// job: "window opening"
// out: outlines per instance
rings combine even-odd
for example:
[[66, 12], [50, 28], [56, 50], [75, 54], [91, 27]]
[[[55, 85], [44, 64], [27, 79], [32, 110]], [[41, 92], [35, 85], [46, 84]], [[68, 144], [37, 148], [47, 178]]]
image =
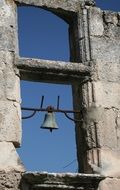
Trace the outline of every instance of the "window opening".
[[[77, 162], [76, 153], [75, 130], [74, 123], [66, 118], [61, 114], [56, 114], [56, 119], [60, 130], [54, 131], [51, 133], [40, 128], [44, 117], [44, 113], [37, 113], [34, 117], [29, 120], [24, 120], [22, 125], [23, 131], [22, 145], [18, 152], [27, 170], [36, 171], [34, 170], [53, 172], [77, 172]], [[28, 57], [44, 59], [59, 60], [69, 61], [68, 29], [68, 25], [56, 16], [48, 11], [45, 11], [39, 8], [29, 7], [18, 7], [19, 44], [19, 52], [20, 56], [29, 58]], [[41, 96], [44, 95], [45, 97], [45, 106], [51, 105], [55, 106], [58, 94], [61, 100], [60, 106], [64, 109], [72, 109], [72, 94], [70, 85], [61, 85], [41, 83], [33, 82], [21, 81], [22, 102], [24, 106], [31, 107], [38, 107], [40, 104]], [[56, 30], [54, 32], [48, 30], [49, 27]]]
[[[28, 57], [32, 57], [44, 59], [44, 53], [46, 53], [45, 58], [45, 59], [62, 60], [69, 60], [68, 57], [64, 59], [62, 56], [62, 58], [57, 55], [53, 49], [55, 57], [54, 56], [53, 58], [51, 53], [49, 57], [48, 54], [52, 46], [53, 48], [53, 44], [49, 46], [48, 44], [46, 47], [50, 47], [47, 50], [42, 48], [42, 50], [41, 50], [38, 45], [38, 49], [40, 50], [36, 51], [36, 50], [32, 43], [39, 44], [43, 45], [45, 43], [38, 43], [38, 37], [36, 41], [35, 40], [33, 34], [28, 40], [27, 37], [28, 34], [29, 35], [30, 30], [33, 26], [33, 23], [29, 29], [29, 30], [26, 30], [27, 32], [26, 38], [26, 39], [28, 43], [30, 39], [34, 39], [31, 44], [27, 43], [25, 44], [22, 42], [26, 42], [24, 40], [24, 38], [21, 38], [22, 34], [24, 34], [23, 30], [20, 29], [21, 22], [20, 20], [22, 20], [20, 15], [19, 17], [19, 42], [20, 52], [20, 56]], [[72, 59], [71, 60], [73, 59], [73, 61], [77, 62], [80, 57], [78, 56], [80, 55], [76, 55], [77, 53], [79, 54], [79, 52], [75, 50], [78, 48], [74, 48], [74, 45], [76, 45], [76, 41], [75, 43], [71, 49], [72, 49], [71, 54]], [[44, 170], [51, 171], [53, 172], [54, 171], [59, 172], [59, 169], [58, 167], [59, 163], [57, 163], [57, 167], [55, 169], [55, 163], [53, 168], [53, 165], [52, 168], [48, 168], [47, 164], [45, 169], [44, 167], [43, 171]], [[103, 9], [108, 9], [107, 4], [102, 4], [102, 2], [98, 0], [96, 0], [97, 6], [101, 7]], [[116, 3], [117, 7], [113, 6], [112, 2], [108, 5], [110, 5], [109, 9], [117, 11], [118, 6], [118, 2], [117, 5]], [[67, 164], [62, 167], [65, 169], [67, 165], [68, 167], [69, 165], [69, 163], [75, 163], [73, 162], [77, 159], [73, 159]], [[48, 155], [52, 154], [52, 156], [54, 156], [56, 150], [54, 148], [54, 153], [53, 155], [50, 150], [49, 152], [50, 154]], [[20, 8], [21, 10], [21, 6], [18, 11], [18, 15], [22, 14], [21, 13]], [[73, 38], [74, 38], [76, 33], [72, 36], [69, 37], [73, 37], [71, 41], [73, 42], [74, 41]], [[41, 170], [42, 170], [42, 169], [40, 165], [40, 169], [37, 165], [37, 170]], [[25, 49], [23, 50], [20, 48], [25, 47], [26, 44], [26, 50]], [[48, 141], [48, 137], [46, 137], [46, 141], [43, 144]], [[63, 123], [63, 118], [59, 120]], [[31, 157], [31, 155], [28, 155], [29, 160]], [[31, 162], [30, 166], [32, 166], [34, 164]], [[48, 157], [43, 157], [43, 159], [46, 159]], [[69, 55], [69, 50], [68, 53], [65, 55]], [[60, 168], [60, 170], [62, 173], [63, 171]], [[35, 50], [34, 53], [31, 50]], [[27, 144], [27, 150], [29, 149]], [[38, 146], [37, 148], [37, 154], [38, 152]], [[35, 170], [36, 170], [35, 166], [33, 170]], [[57, 147], [58, 150], [62, 150], [60, 149]], [[28, 170], [32, 170], [32, 169], [29, 168]], [[39, 22], [38, 20], [38, 16], [37, 19], [38, 23]], [[65, 50], [65, 48], [64, 48], [61, 50]], [[57, 142], [55, 141], [55, 139], [53, 143]], [[66, 155], [69, 157], [70, 157], [68, 154]], [[68, 170], [69, 172], [73, 172], [69, 170]], [[32, 19], [32, 17], [27, 17], [30, 18]], [[39, 29], [39, 33], [40, 35], [40, 31]], [[61, 52], [60, 50], [59, 48], [59, 52]], [[31, 133], [32, 135], [33, 137], [33, 133]], [[47, 146], [46, 150], [47, 150], [48, 146]], [[23, 151], [23, 153], [25, 152], [27, 151]], [[27, 158], [25, 155], [25, 159]], [[28, 23], [28, 19], [27, 22], [25, 23]], [[24, 26], [28, 24], [23, 25]], [[56, 34], [56, 33], [57, 32], [53, 33]], [[29, 126], [31, 124], [30, 122]], [[27, 132], [26, 132], [27, 134], [29, 133]], [[59, 139], [57, 138], [56, 138], [57, 140]], [[73, 149], [76, 150], [76, 148]], [[31, 152], [33, 153], [32, 155], [35, 153]], [[36, 162], [36, 160], [33, 161]], [[74, 173], [75, 171], [75, 170], [73, 171]], [[45, 16], [43, 19], [44, 20]], [[58, 41], [57, 44], [58, 46]], [[64, 98], [65, 100], [65, 95]], [[33, 125], [35, 124], [34, 122]], [[63, 139], [63, 134], [62, 137]], [[71, 150], [71, 145], [70, 148]], [[33, 149], [34, 151], [34, 146]], [[41, 154], [42, 156], [42, 151]], [[62, 153], [61, 155], [63, 156]], [[38, 160], [39, 162], [39, 157]], [[37, 36], [36, 34], [35, 36]], [[42, 51], [43, 49], [43, 53]], [[31, 51], [31, 53], [29, 52]], [[41, 52], [41, 56], [40, 54]], [[28, 94], [27, 96], [29, 96]], [[68, 132], [67, 134], [69, 134]], [[31, 10], [31, 7], [30, 8]], [[33, 14], [32, 15], [33, 17]], [[24, 27], [23, 28], [24, 30]], [[61, 41], [62, 43], [62, 40]], [[59, 47], [60, 49], [60, 46]], [[30, 49], [29, 48], [30, 46]], [[49, 92], [48, 93], [49, 95]], [[36, 133], [37, 135], [37, 132]], [[66, 135], [65, 136], [66, 138]], [[66, 139], [67, 141], [67, 138]], [[70, 139], [71, 141], [71, 138]], [[75, 144], [74, 145], [75, 147]], [[65, 159], [64, 160], [65, 162]]]
[[56, 16], [52, 13], [43, 9], [34, 7], [27, 7], [21, 6], [23, 7], [18, 7], [18, 26], [19, 30], [18, 31], [19, 45], [20, 53], [19, 51], [20, 56], [25, 57], [37, 58], [44, 59], [54, 60], [69, 61], [69, 43], [68, 28], [68, 24], [65, 22], [60, 18]]
[[[39, 113], [36, 114], [33, 118], [27, 120], [23, 120], [23, 134], [22, 145], [18, 152], [27, 170], [36, 171], [34, 170], [53, 172], [77, 172], [77, 167], [78, 169], [77, 162], [76, 154], [75, 131], [75, 126], [73, 121], [67, 119], [63, 114], [55, 114], [55, 118], [58, 125], [59, 129], [54, 131], [50, 134], [49, 130], [44, 130], [40, 128], [44, 118], [45, 113]], [[22, 106], [38, 107], [40, 103], [40, 99], [43, 94], [45, 94], [44, 107], [48, 105], [53, 105], [55, 108], [58, 92], [60, 96], [60, 105], [61, 109], [73, 109], [72, 104], [72, 100], [71, 85], [61, 85], [42, 83], [38, 83], [22, 81], [21, 82], [22, 102]]]

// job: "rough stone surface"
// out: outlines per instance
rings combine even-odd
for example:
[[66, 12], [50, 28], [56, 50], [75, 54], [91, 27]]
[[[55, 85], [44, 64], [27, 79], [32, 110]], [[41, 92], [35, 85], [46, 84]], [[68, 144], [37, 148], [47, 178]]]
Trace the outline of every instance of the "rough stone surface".
[[114, 25], [118, 24], [118, 18], [117, 15], [119, 14], [111, 11], [107, 11], [105, 12], [104, 13], [104, 19], [106, 23], [114, 24]]
[[16, 7], [14, 1], [6, 0], [1, 0], [0, 3], [0, 106], [0, 137], [0, 142], [4, 141], [9, 142], [13, 142], [16, 147], [20, 145], [21, 141], [21, 123], [20, 102], [20, 82], [19, 77], [15, 71], [15, 68], [13, 67], [15, 54], [18, 50], [17, 46], [18, 47], [16, 38], [17, 34], [16, 13]]
[[19, 190], [21, 189], [20, 186], [22, 173], [14, 171], [15, 172], [11, 171], [13, 172], [0, 172], [0, 190]]
[[[94, 65], [93, 66], [94, 69], [93, 74], [93, 80], [94, 80], [98, 81], [97, 80], [102, 82], [102, 81], [106, 82], [104, 81], [109, 82], [120, 83], [120, 64], [119, 64], [115, 62], [113, 63], [112, 61], [108, 62], [109, 61], [96, 60], [96, 63], [93, 62]], [[109, 68], [109, 73], [108, 71]]]
[[89, 20], [90, 24], [89, 28], [90, 26], [90, 31], [92, 36], [98, 36], [98, 37], [102, 36], [104, 32], [104, 28], [103, 23], [104, 25], [103, 18], [103, 14], [101, 10], [102, 9], [97, 8], [93, 8], [91, 7], [89, 11], [88, 9], [89, 18], [90, 18]]
[[3, 141], [12, 142], [16, 145], [14, 146], [19, 146], [21, 141], [21, 118], [20, 107], [19, 103], [11, 101], [0, 101], [0, 106], [1, 104], [0, 111], [0, 140], [1, 142]]
[[81, 63], [80, 64], [78, 63], [67, 62], [59, 61], [43, 60], [39, 59], [33, 59], [17, 58], [16, 61], [16, 65], [19, 69], [23, 80], [27, 80], [42, 81], [42, 80], [52, 82], [62, 82], [67, 83], [76, 82], [76, 80], [84, 79], [82, 78], [85, 76], [91, 77], [90, 76], [92, 72], [91, 67]]
[[6, 51], [15, 51], [16, 47], [16, 40], [15, 42], [16, 36], [16, 21], [15, 14], [16, 16], [14, 1], [9, 1], [1, 0], [0, 5], [1, 10], [0, 13], [0, 52], [1, 50]]
[[[119, 114], [113, 110], [111, 109], [104, 109], [100, 107], [98, 108], [91, 107], [87, 112], [85, 118], [84, 117], [85, 122], [83, 122], [83, 128], [85, 132], [85, 135], [87, 146], [90, 149], [96, 147], [111, 147], [111, 149], [119, 150], [120, 147], [118, 141], [119, 143], [119, 125], [117, 128], [116, 123], [116, 118], [117, 118]], [[112, 135], [112, 142], [111, 139], [111, 133]]]
[[99, 187], [99, 189], [97, 190], [119, 190], [120, 186], [120, 179], [114, 178], [115, 179], [110, 178], [106, 178], [106, 180], [101, 181]]
[[0, 95], [0, 100], [9, 100], [13, 101], [11, 100], [18, 102], [19, 104], [21, 100], [20, 99], [20, 82], [19, 78], [16, 73], [14, 69], [13, 68], [14, 57], [13, 53], [10, 52], [0, 51], [0, 80], [1, 78], [0, 83], [1, 88]]
[[[119, 43], [118, 39], [114, 40], [110, 40], [110, 39], [106, 37], [107, 38], [103, 37], [99, 38], [95, 37], [91, 37], [91, 43], [92, 47], [91, 52], [93, 60], [94, 59], [98, 59], [104, 62], [104, 61], [107, 62], [112, 62], [118, 64], [119, 64], [120, 60], [119, 53], [120, 45], [120, 41]], [[118, 34], [120, 33], [119, 31]]]
[[[120, 28], [118, 24], [119, 20], [119, 14], [117, 13], [112, 12], [108, 11], [101, 11], [101, 10], [97, 8], [93, 8], [89, 7], [91, 8], [87, 11], [89, 12], [90, 26], [89, 28], [91, 45], [91, 53], [92, 59], [99, 59], [107, 62], [111, 62], [119, 64], [120, 60], [119, 54], [120, 46]], [[95, 23], [98, 22], [97, 24]]]
[[100, 149], [92, 149], [88, 151], [87, 152], [87, 159], [89, 160], [87, 168], [88, 167], [92, 169], [90, 170], [94, 173], [96, 173], [106, 177], [108, 176], [109, 177], [114, 177], [119, 178], [120, 176], [119, 163], [120, 165], [120, 152], [118, 152], [108, 149], [102, 148]]
[[105, 108], [113, 108], [111, 107], [115, 108], [120, 109], [120, 95], [119, 97], [120, 91], [120, 84], [118, 83], [110, 82], [106, 82], [96, 81], [98, 82], [93, 82], [94, 97], [95, 105], [98, 106], [96, 107], [101, 106]]
[[25, 170], [16, 151], [14, 146], [13, 143], [5, 142], [0, 142], [0, 156], [1, 154], [0, 159], [0, 172], [6, 172], [15, 171], [24, 172]]
[[[97, 173], [114, 179], [107, 179], [102, 181], [99, 186], [98, 190], [119, 190], [120, 181], [116, 178], [120, 177], [120, 118], [120, 31], [120, 13], [116, 13], [108, 11], [103, 11], [95, 7], [95, 2], [92, 0], [0, 0], [0, 156], [0, 189], [3, 190], [20, 190], [21, 173], [24, 169], [20, 162], [15, 150], [14, 146], [18, 147], [21, 142], [21, 122], [20, 99], [20, 78], [34, 81], [68, 83], [73, 85], [73, 95], [74, 109], [81, 109], [81, 114], [74, 116], [82, 122], [76, 123], [76, 136], [79, 171], [90, 173]], [[29, 59], [20, 58], [18, 54], [17, 23], [17, 5], [29, 5], [42, 7], [56, 14], [65, 20], [69, 24], [70, 44], [70, 63], [43, 60]], [[75, 183], [79, 179], [85, 180], [85, 176], [76, 176], [73, 180], [74, 184], [68, 184], [72, 178], [68, 175], [61, 176], [54, 175], [54, 181], [58, 179], [58, 183], [54, 184], [50, 181], [51, 177], [47, 174], [43, 177], [53, 184], [47, 184], [45, 180], [42, 184], [31, 184], [35, 176], [31, 174], [31, 181], [24, 178], [25, 185], [29, 182], [29, 186], [22, 186], [23, 190], [36, 189], [83, 189], [97, 190], [96, 182], [91, 180], [91, 176], [87, 176], [87, 182], [86, 186], [77, 183], [76, 187], [74, 187]]]
[[105, 178], [99, 175], [95, 175], [91, 174], [92, 175], [84, 174], [78, 174], [72, 173], [74, 174], [68, 173], [49, 173], [45, 172], [41, 173], [35, 172], [37, 173], [33, 172], [35, 173], [26, 173], [23, 175], [22, 190], [27, 190], [27, 188], [32, 187], [32, 189], [40, 189], [38, 190], [48, 189], [57, 190], [64, 189], [62, 190], [67, 189], [76, 190], [81, 189], [85, 190], [85, 189], [89, 190], [93, 190], [97, 189], [98, 185], [98, 183]]
[[21, 3], [27, 4], [29, 5], [40, 6], [44, 6], [48, 8], [62, 9], [64, 10], [77, 12], [77, 9], [78, 11], [80, 5], [82, 4], [86, 4], [84, 3], [91, 5], [89, 4], [93, 5], [95, 4], [94, 0], [69, 0], [71, 1], [67, 0], [61, 0], [63, 1], [59, 0], [15, 0], [16, 2]]
[[10, 72], [12, 71], [6, 73], [6, 92], [5, 90], [6, 94], [6, 97], [8, 100], [15, 101], [18, 103], [19, 103], [21, 102], [20, 97], [20, 82], [19, 77], [14, 73], [16, 72]]

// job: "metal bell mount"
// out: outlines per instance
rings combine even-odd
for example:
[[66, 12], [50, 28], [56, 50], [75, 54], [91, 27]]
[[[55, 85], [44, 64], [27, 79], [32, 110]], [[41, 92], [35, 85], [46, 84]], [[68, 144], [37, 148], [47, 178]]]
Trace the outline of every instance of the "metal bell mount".
[[41, 128], [45, 129], [49, 129], [52, 132], [53, 129], [58, 129], [58, 128], [55, 118], [54, 112], [60, 112], [64, 114], [67, 118], [75, 122], [79, 122], [83, 121], [82, 119], [80, 120], [75, 119], [70, 117], [68, 114], [71, 113], [79, 114], [82, 112], [79, 110], [67, 110], [59, 109], [59, 101], [60, 97], [58, 95], [57, 104], [57, 108], [55, 109], [54, 107], [50, 106], [49, 106], [46, 108], [42, 108], [43, 104], [44, 96], [42, 96], [41, 103], [41, 104], [40, 108], [32, 108], [22, 107], [21, 109], [25, 111], [30, 111], [34, 112], [32, 114], [28, 116], [22, 117], [22, 119], [28, 119], [32, 117], [37, 113], [35, 112], [48, 112], [45, 115], [44, 121], [42, 125], [41, 124]]

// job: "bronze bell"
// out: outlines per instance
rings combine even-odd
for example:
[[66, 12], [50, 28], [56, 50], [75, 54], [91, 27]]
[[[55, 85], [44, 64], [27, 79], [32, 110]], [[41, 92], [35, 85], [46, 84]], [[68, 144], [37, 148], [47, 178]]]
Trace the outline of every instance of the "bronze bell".
[[49, 129], [50, 131], [51, 133], [53, 129], [58, 129], [58, 128], [57, 124], [55, 120], [55, 116], [53, 112], [49, 112], [45, 114], [45, 117], [42, 125], [41, 128], [45, 129]]

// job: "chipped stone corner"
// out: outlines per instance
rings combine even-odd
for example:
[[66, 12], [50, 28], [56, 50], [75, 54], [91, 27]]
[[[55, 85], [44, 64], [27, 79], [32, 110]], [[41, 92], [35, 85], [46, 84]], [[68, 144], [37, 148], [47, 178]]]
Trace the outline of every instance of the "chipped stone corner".
[[88, 160], [88, 164], [91, 169], [93, 173], [96, 173], [100, 175], [105, 177], [120, 178], [120, 170], [118, 166], [119, 166], [120, 162], [120, 152], [113, 151], [107, 148], [105, 149], [106, 148], [100, 149], [95, 148], [93, 149], [88, 151], [87, 154]]
[[12, 173], [12, 171], [23, 172], [25, 171], [25, 169], [21, 161], [20, 160], [20, 159], [13, 144], [14, 143], [8, 142], [0, 142], [0, 149], [1, 153], [0, 160], [0, 171], [9, 172], [11, 171]]
[[18, 190], [21, 188], [20, 186], [23, 173], [24, 175], [25, 169], [19, 157], [13, 144], [14, 143], [6, 142], [0, 142], [0, 153], [1, 151], [0, 158], [0, 189], [3, 190], [9, 190], [9, 189], [14, 190]]

